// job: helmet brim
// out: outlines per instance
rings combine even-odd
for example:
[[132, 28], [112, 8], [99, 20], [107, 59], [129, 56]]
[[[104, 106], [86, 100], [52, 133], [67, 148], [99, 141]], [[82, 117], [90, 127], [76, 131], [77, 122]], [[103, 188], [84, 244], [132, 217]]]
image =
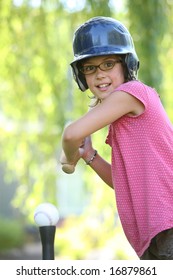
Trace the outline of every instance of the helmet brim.
[[[110, 55], [118, 55], [127, 54], [127, 50], [125, 48], [124, 50], [121, 48], [116, 48], [115, 50], [115, 46], [112, 51], [110, 47], [110, 45], [108, 49], [107, 45], [104, 49], [100, 50], [100, 48], [93, 48], [93, 50], [90, 50], [90, 52], [86, 54], [82, 54], [74, 57], [74, 60], [69, 64], [71, 65], [77, 62], [84, 60], [88, 58], [99, 56]], [[133, 53], [135, 51], [130, 52], [129, 50], [129, 53]]]

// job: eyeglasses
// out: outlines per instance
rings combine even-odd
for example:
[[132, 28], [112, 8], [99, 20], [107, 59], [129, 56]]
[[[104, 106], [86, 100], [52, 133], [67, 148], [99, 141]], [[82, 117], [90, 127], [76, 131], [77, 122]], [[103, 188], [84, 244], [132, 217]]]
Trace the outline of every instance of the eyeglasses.
[[107, 71], [112, 69], [115, 65], [116, 63], [120, 63], [123, 61], [119, 59], [120, 60], [109, 60], [105, 61], [98, 65], [89, 65], [83, 66], [79, 69], [81, 73], [84, 73], [82, 74], [87, 75], [95, 73], [97, 69], [98, 68], [103, 71]]

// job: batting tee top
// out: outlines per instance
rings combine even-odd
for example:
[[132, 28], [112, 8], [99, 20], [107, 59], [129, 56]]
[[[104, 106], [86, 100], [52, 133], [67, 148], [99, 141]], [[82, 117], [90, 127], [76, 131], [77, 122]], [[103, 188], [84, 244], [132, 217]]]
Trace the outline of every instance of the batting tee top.
[[138, 81], [130, 81], [119, 86], [115, 91], [123, 91], [132, 95], [142, 102], [145, 108], [143, 113], [137, 116], [124, 116], [112, 123], [109, 127], [109, 132], [106, 141], [112, 148], [112, 177], [115, 190], [118, 213], [122, 224], [123, 229], [127, 238], [139, 257], [142, 255], [149, 245], [152, 238], [161, 231], [173, 227], [173, 127], [160, 101], [160, 98], [155, 90]]

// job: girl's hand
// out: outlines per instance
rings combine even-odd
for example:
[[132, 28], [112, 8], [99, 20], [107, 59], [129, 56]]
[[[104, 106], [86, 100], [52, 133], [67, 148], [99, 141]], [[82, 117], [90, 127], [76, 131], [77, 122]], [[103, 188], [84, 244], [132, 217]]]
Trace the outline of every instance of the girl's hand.
[[84, 161], [87, 162], [90, 160], [93, 155], [95, 151], [92, 146], [92, 143], [91, 136], [89, 136], [85, 138], [79, 150], [80, 150], [81, 158], [83, 158]]
[[74, 162], [69, 162], [63, 150], [62, 150], [60, 158], [60, 162], [62, 166], [62, 169], [65, 173], [70, 174], [74, 172], [75, 171], [75, 167], [77, 163], [81, 157], [80, 150], [79, 151], [79, 152], [76, 157]]
[[72, 163], [68, 163], [68, 161], [63, 150], [62, 150], [60, 158], [60, 162], [62, 166], [62, 169], [65, 173], [70, 174], [74, 172], [75, 170], [75, 165], [77, 164]]
[[92, 157], [95, 150], [93, 149], [92, 145], [91, 136], [87, 136], [82, 142], [79, 148], [78, 153], [74, 161], [69, 163], [64, 152], [63, 150], [60, 157], [60, 162], [62, 165], [62, 169], [65, 173], [70, 174], [74, 172], [75, 171], [75, 167], [80, 158], [81, 158], [86, 162], [88, 162], [91, 158]]
[[79, 154], [78, 154], [76, 158], [73, 162], [69, 162], [63, 150], [62, 151], [60, 157], [60, 162], [62, 165], [65, 164], [74, 165], [75, 166], [80, 158], [81, 157], [79, 152]]

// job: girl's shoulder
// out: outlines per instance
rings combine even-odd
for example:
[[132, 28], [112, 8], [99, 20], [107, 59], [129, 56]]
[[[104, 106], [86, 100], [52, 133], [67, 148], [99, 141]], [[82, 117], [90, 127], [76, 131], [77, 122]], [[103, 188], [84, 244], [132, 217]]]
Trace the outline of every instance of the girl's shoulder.
[[145, 101], [152, 98], [152, 97], [157, 99], [159, 96], [157, 92], [154, 88], [151, 87], [138, 80], [133, 80], [120, 85], [117, 89], [116, 87], [116, 91], [124, 91], [130, 94], [143, 101], [145, 100]]
[[131, 80], [133, 81], [129, 81], [120, 85], [116, 90], [117, 91], [122, 91], [120, 90], [126, 91], [127, 89], [127, 92], [132, 90], [135, 91], [145, 91], [143, 92], [150, 90], [148, 91], [152, 90], [150, 91], [155, 90], [149, 86], [138, 80]]
[[144, 112], [146, 112], [149, 108], [152, 109], [157, 107], [160, 108], [160, 97], [156, 90], [153, 88], [149, 86], [138, 80], [134, 80], [125, 83], [119, 86], [116, 90], [117, 91], [123, 91], [131, 95], [137, 99], [143, 104], [145, 108]]

